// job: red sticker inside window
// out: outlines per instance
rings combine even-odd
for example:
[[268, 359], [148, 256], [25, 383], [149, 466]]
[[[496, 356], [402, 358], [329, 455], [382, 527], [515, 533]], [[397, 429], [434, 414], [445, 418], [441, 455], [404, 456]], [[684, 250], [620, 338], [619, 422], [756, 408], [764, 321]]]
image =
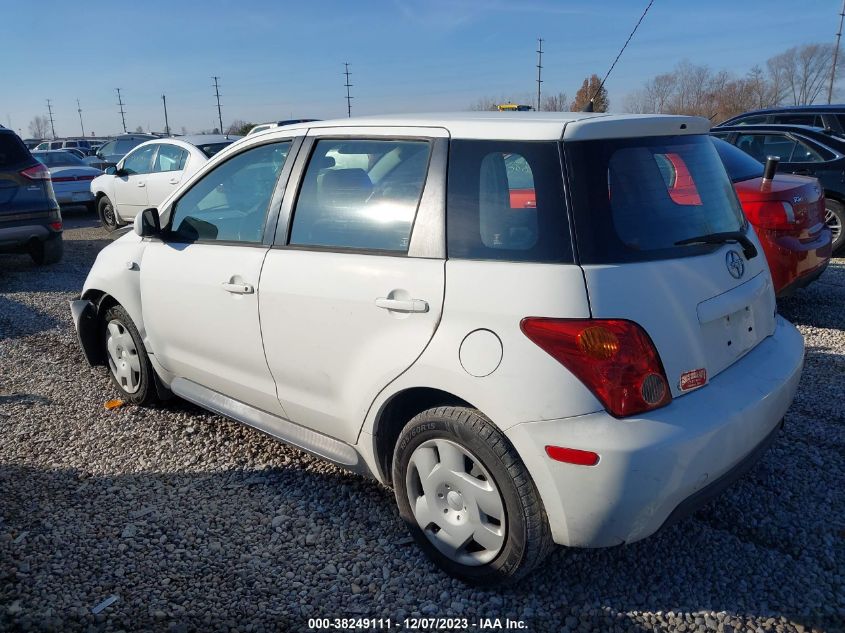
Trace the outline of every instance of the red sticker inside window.
[[706, 383], [707, 375], [705, 367], [689, 371], [688, 371], [681, 374], [679, 386], [681, 391], [685, 391], [702, 386]]

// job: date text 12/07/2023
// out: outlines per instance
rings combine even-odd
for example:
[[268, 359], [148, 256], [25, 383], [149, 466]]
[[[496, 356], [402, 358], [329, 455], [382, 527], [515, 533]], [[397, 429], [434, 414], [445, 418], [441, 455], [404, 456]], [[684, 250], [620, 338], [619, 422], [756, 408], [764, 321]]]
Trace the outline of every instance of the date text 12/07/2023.
[[476, 620], [471, 620], [467, 618], [424, 617], [416, 618], [412, 617], [403, 619], [354, 617], [355, 618], [308, 618], [308, 630], [419, 630], [424, 631], [459, 630], [487, 630], [491, 631], [508, 630], [528, 630], [528, 624], [522, 620], [506, 618], [480, 618]]

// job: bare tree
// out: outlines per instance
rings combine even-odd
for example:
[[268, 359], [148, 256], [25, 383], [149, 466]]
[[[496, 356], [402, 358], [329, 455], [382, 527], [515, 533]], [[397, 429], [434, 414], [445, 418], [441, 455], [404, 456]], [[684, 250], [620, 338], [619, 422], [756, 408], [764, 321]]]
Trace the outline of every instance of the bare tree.
[[783, 85], [782, 93], [785, 99], [789, 101], [794, 105], [812, 104], [825, 87], [830, 76], [833, 54], [835, 46], [831, 44], [808, 44], [791, 48], [784, 52], [769, 59], [767, 63], [772, 76], [777, 78], [778, 86]]
[[40, 139], [47, 138], [49, 133], [50, 125], [48, 117], [42, 115], [38, 115], [31, 120], [28, 126], [30, 134], [34, 138]]
[[546, 111], [557, 112], [568, 111], [570, 103], [568, 96], [565, 92], [560, 92], [554, 95], [547, 95], [543, 97], [541, 110]]
[[240, 119], [236, 119], [229, 125], [226, 131], [226, 135], [246, 135], [255, 125], [255, 124]]

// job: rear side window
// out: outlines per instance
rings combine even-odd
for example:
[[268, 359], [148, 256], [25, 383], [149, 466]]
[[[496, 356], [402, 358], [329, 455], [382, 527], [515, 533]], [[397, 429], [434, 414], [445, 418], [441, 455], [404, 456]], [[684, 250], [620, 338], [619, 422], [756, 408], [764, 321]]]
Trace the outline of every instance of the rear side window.
[[556, 142], [536, 142], [453, 140], [450, 145], [447, 204], [447, 235], [448, 257], [454, 258], [539, 262], [573, 262], [563, 185], [559, 148]]
[[671, 258], [699, 254], [714, 247], [676, 245], [679, 241], [714, 233], [745, 230], [746, 224], [730, 180], [709, 136], [684, 136], [602, 140], [565, 143], [579, 255], [583, 264], [601, 264]]
[[294, 212], [290, 241], [291, 245], [404, 253], [408, 250], [411, 230], [421, 196], [428, 167], [430, 143], [423, 140], [374, 140], [322, 139], [317, 142], [306, 170]]
[[734, 183], [760, 177], [763, 175], [763, 165], [744, 152], [725, 141], [714, 137], [713, 142], [729, 176]]
[[153, 172], [162, 172], [177, 171], [183, 169], [188, 153], [187, 151], [174, 145], [166, 144], [161, 144], [155, 158], [153, 165]]
[[10, 167], [24, 162], [29, 159], [29, 152], [17, 135], [3, 132], [0, 136], [0, 168]]

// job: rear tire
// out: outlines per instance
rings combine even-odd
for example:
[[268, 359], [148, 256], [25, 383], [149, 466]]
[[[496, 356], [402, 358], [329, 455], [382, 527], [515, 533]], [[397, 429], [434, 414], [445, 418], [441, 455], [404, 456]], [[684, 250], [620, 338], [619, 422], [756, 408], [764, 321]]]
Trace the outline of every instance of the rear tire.
[[835, 256], [842, 248], [845, 243], [845, 213], [845, 206], [837, 200], [826, 198], [825, 207], [825, 222], [830, 229], [832, 234], [832, 251]]
[[63, 256], [63, 243], [62, 236], [59, 235], [44, 241], [36, 241], [30, 247], [30, 255], [35, 264], [40, 266], [54, 264], [60, 261]]
[[514, 448], [502, 432], [477, 410], [463, 407], [440, 407], [419, 413], [405, 427], [399, 437], [393, 459], [393, 483], [400, 514], [415, 540], [432, 561], [452, 576], [476, 585], [492, 585], [517, 581], [541, 563], [553, 546], [548, 520], [538, 492], [528, 471]]
[[114, 305], [104, 313], [101, 328], [101, 337], [107, 365], [112, 382], [120, 392], [120, 397], [126, 402], [139, 405], [147, 404], [157, 400], [153, 370], [139, 333], [131, 318], [122, 306]]
[[97, 211], [102, 225], [107, 231], [111, 232], [119, 228], [120, 224], [113, 204], [107, 196], [102, 196], [97, 204]]

